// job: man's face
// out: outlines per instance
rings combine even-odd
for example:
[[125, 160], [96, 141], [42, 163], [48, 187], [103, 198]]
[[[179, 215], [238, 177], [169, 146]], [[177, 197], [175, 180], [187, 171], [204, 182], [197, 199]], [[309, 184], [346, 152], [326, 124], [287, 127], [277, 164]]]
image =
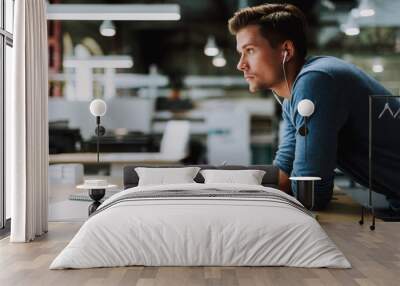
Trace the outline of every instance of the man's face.
[[251, 25], [242, 29], [236, 34], [237, 50], [241, 55], [237, 68], [243, 72], [246, 80], [249, 84], [249, 88], [250, 92], [255, 92], [259, 90], [272, 88], [282, 81], [282, 68], [281, 64], [282, 58], [282, 52], [280, 48], [273, 49], [267, 39], [262, 36], [257, 25]]

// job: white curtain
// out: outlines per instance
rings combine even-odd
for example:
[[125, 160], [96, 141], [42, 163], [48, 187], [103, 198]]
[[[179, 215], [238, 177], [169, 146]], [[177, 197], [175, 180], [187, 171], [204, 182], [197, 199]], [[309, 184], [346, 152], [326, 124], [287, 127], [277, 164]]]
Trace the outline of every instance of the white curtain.
[[10, 98], [6, 98], [6, 187], [11, 189], [11, 231], [10, 242], [28, 242], [43, 234], [48, 228], [47, 216], [48, 212], [48, 122], [47, 116], [48, 94], [48, 51], [46, 13], [46, 5], [45, 0], [15, 0], [13, 63], [13, 91]]

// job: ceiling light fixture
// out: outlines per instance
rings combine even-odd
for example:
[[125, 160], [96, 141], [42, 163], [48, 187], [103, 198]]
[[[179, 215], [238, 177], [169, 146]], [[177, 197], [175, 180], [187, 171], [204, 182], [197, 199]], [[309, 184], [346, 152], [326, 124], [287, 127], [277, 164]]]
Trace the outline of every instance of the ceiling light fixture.
[[112, 21], [120, 20], [133, 21], [137, 20], [146, 21], [175, 21], [180, 20], [180, 6], [177, 4], [49, 4], [47, 7], [47, 20], [114, 20]]
[[112, 21], [110, 20], [104, 20], [100, 26], [100, 31], [101, 35], [105, 36], [106, 37], [113, 37], [116, 33], [115, 27]]
[[219, 67], [224, 67], [226, 64], [226, 60], [224, 56], [222, 51], [220, 51], [214, 58], [213, 56], [212, 62], [214, 66]]
[[380, 73], [384, 71], [383, 65], [381, 64], [373, 64], [372, 69], [372, 71], [376, 73]]
[[375, 10], [373, 6], [371, 1], [369, 0], [361, 0], [359, 5], [358, 8], [360, 17], [369, 17], [374, 15], [375, 14]]
[[347, 19], [346, 23], [345, 23], [341, 25], [341, 30], [348, 36], [355, 36], [359, 34], [360, 33], [360, 29], [353, 16], [352, 13], [350, 13]]
[[336, 9], [336, 5], [330, 0], [321, 0], [321, 5], [331, 11], [335, 10]]
[[66, 68], [89, 67], [90, 68], [132, 68], [134, 63], [131, 56], [92, 56], [87, 58], [71, 57], [64, 57], [63, 63], [63, 67]]
[[378, 58], [373, 61], [372, 67], [372, 71], [375, 73], [381, 73], [385, 70], [384, 69], [381, 59]]
[[219, 52], [219, 50], [216, 44], [215, 38], [213, 36], [209, 36], [206, 44], [204, 48], [204, 51], [205, 55], [210, 56], [217, 56]]

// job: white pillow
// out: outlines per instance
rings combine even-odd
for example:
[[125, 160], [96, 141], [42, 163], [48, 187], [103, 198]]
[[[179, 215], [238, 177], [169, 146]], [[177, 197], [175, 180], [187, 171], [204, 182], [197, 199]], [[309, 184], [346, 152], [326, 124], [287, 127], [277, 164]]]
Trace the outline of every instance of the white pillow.
[[138, 173], [139, 179], [138, 186], [156, 185], [173, 184], [195, 183], [194, 179], [201, 168], [197, 167], [192, 167], [170, 168], [154, 168], [138, 167], [134, 169]]
[[207, 169], [200, 172], [204, 178], [206, 184], [211, 183], [221, 183], [240, 184], [257, 185], [261, 185], [263, 177], [266, 172], [261, 170], [217, 170]]

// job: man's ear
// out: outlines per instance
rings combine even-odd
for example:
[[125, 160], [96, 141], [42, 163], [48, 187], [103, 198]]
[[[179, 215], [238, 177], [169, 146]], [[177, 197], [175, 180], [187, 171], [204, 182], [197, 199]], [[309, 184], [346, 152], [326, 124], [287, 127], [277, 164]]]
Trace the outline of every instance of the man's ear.
[[284, 60], [285, 63], [290, 61], [293, 58], [295, 50], [294, 46], [292, 41], [288, 40], [283, 42], [281, 47], [282, 51], [282, 61]]

